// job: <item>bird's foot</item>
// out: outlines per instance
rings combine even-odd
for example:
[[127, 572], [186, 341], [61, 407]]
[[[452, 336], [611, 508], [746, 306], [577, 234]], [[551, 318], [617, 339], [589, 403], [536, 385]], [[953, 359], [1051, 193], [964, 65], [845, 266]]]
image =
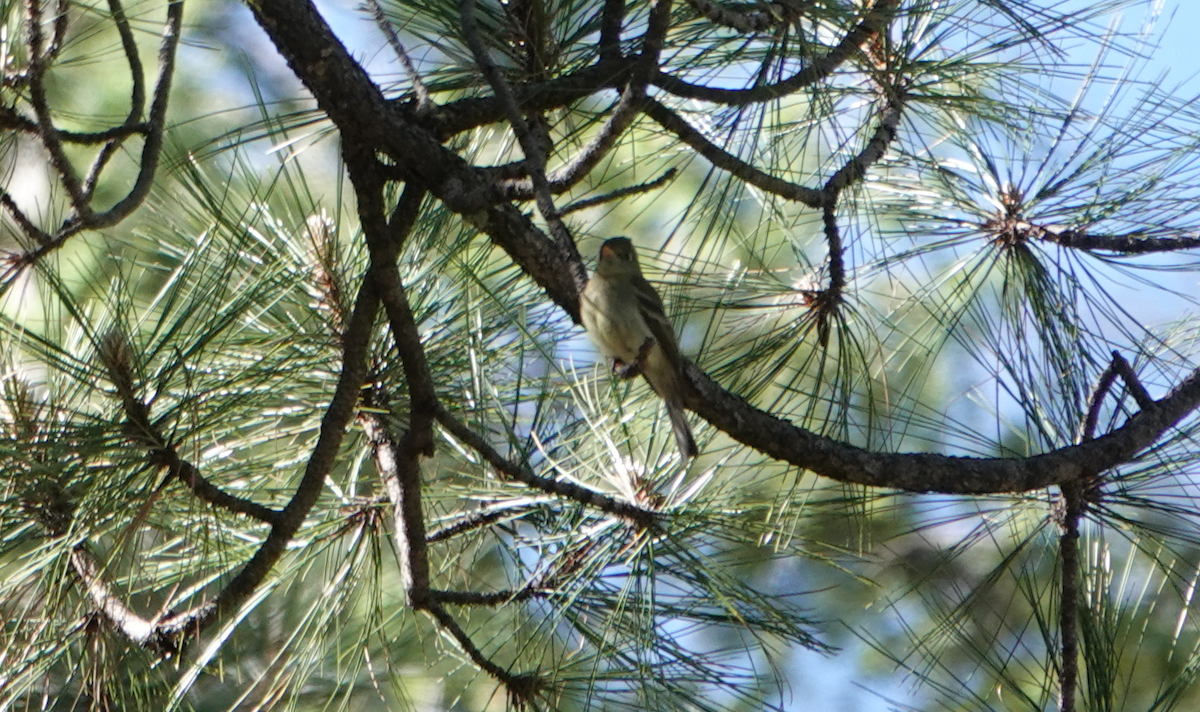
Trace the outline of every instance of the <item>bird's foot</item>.
[[652, 337], [647, 337], [640, 348], [634, 361], [629, 364], [624, 363], [621, 359], [614, 359], [613, 370], [618, 376], [624, 379], [631, 379], [643, 373], [644, 365], [650, 351], [656, 343]]

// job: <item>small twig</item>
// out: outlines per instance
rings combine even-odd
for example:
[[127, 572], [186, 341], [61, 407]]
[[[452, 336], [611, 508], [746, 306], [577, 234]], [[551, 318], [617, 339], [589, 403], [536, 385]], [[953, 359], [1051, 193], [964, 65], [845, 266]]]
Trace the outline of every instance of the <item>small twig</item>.
[[32, 243], [44, 245], [51, 241], [51, 237], [33, 224], [15, 202], [7, 191], [0, 188], [0, 203], [16, 223], [23, 233]]
[[843, 190], [852, 184], [862, 180], [868, 169], [882, 158], [890, 144], [895, 140], [903, 113], [905, 94], [901, 91], [890, 91], [888, 95], [885, 108], [882, 112], [878, 126], [864, 148], [857, 154], [851, 158], [829, 178], [822, 189], [829, 201], [835, 203]]
[[42, 22], [41, 0], [27, 0], [29, 19], [28, 37], [30, 102], [33, 109], [38, 127], [38, 136], [49, 157], [51, 164], [67, 194], [73, 208], [78, 216], [91, 216], [91, 211], [78, 176], [65, 152], [53, 122], [45, 87], [44, 78], [52, 59], [45, 51], [41, 26]]
[[[121, 4], [119, 0], [108, 0], [111, 15], [116, 26], [131, 74], [130, 110], [122, 126], [126, 128], [138, 124], [141, 120], [145, 103], [145, 77], [136, 42]], [[104, 145], [94, 160], [84, 180], [83, 189], [85, 195], [90, 201], [101, 173], [123, 142], [126, 135], [116, 136]]]
[[1104, 399], [1110, 391], [1115, 380], [1119, 375], [1125, 383], [1127, 389], [1141, 409], [1145, 410], [1154, 406], [1154, 401], [1142, 385], [1131, 365], [1119, 352], [1114, 350], [1110, 364], [1101, 375], [1089, 399], [1079, 438], [1081, 443], [1094, 439], [1101, 407]]
[[711, 0], [687, 0], [703, 17], [714, 23], [746, 33], [759, 33], [791, 22], [796, 15], [794, 11], [779, 3], [766, 3], [767, 10], [751, 12], [728, 9]]
[[[564, 107], [604, 89], [619, 89], [627, 83], [637, 62], [638, 57], [619, 57], [611, 60], [602, 60], [595, 64], [561, 76], [530, 84], [511, 87], [518, 105], [528, 111], [545, 111]], [[497, 96], [460, 98], [441, 106], [436, 116], [422, 117], [427, 127], [443, 141], [464, 132], [506, 119], [506, 108]]]
[[882, 32], [893, 15], [892, 11], [900, 4], [900, 0], [877, 0], [860, 23], [826, 54], [813, 60], [793, 76], [776, 83], [744, 89], [725, 89], [690, 83], [669, 75], [660, 73], [654, 78], [652, 83], [667, 92], [680, 97], [737, 106], [774, 100], [827, 78], [862, 46]]
[[381, 5], [378, 0], [367, 0], [376, 24], [383, 33], [402, 65], [412, 84], [414, 93], [417, 99], [417, 115], [425, 115], [434, 110], [435, 105], [427, 88], [417, 72], [415, 66], [399, 38], [392, 24], [387, 18]]
[[398, 443], [391, 435], [385, 423], [376, 414], [363, 413], [359, 419], [371, 445], [373, 458], [392, 509], [394, 546], [399, 560], [402, 584], [409, 607], [420, 610], [427, 606], [430, 595], [430, 580], [424, 519], [421, 497], [419, 457], [407, 441], [411, 439], [407, 433]]
[[[648, 84], [656, 72], [666, 34], [668, 30], [671, 4], [670, 0], [659, 0], [652, 9], [640, 54], [631, 76], [611, 114], [592, 140], [564, 166], [547, 179], [545, 189], [553, 195], [565, 191], [588, 175], [611, 150], [640, 113]], [[538, 185], [531, 174], [525, 185], [509, 185], [502, 188], [505, 195], [511, 199], [526, 199], [537, 196]], [[566, 212], [558, 211], [560, 217]]]
[[[31, 98], [38, 120], [38, 133], [64, 186], [70, 195], [75, 214], [36, 249], [22, 254], [13, 263], [18, 267], [32, 264], [62, 245], [71, 237], [85, 230], [110, 227], [122, 221], [142, 204], [152, 187], [163, 144], [168, 100], [182, 20], [183, 0], [175, 0], [168, 5], [168, 19], [159, 51], [160, 74], [155, 90], [146, 132], [136, 131], [145, 135], [137, 179], [127, 195], [103, 213], [94, 213], [73, 168], [62, 150], [61, 135], [52, 124], [43, 91], [39, 94], [33, 84], [41, 85], [40, 71], [31, 74]], [[128, 126], [127, 130], [134, 131], [137, 126]]]
[[516, 505], [508, 502], [504, 502], [499, 504], [481, 508], [476, 511], [465, 514], [450, 522], [443, 525], [427, 534], [426, 541], [431, 544], [450, 539], [461, 534], [488, 526], [496, 522], [505, 521], [519, 517], [526, 512], [534, 510], [540, 507], [541, 503]]
[[519, 704], [531, 702], [541, 685], [540, 678], [532, 674], [514, 674], [498, 666], [479, 649], [465, 632], [440, 604], [433, 603], [426, 609], [445, 631], [453, 638], [460, 648], [476, 666], [505, 686], [510, 698]]
[[456, 438], [476, 451], [499, 472], [511, 479], [537, 489], [573, 500], [587, 506], [595, 507], [610, 514], [626, 519], [643, 528], [652, 528], [658, 525], [660, 514], [612, 498], [576, 484], [538, 476], [526, 467], [517, 464], [504, 457], [483, 438], [451, 415], [444, 407], [439, 406], [436, 419]]
[[501, 591], [485, 593], [470, 591], [433, 590], [429, 593], [435, 601], [442, 604], [464, 606], [497, 606], [547, 596], [548, 592], [542, 589], [530, 586], [514, 591]]
[[545, 172], [546, 149], [534, 136], [518, 105], [510, 87], [490, 58], [487, 47], [480, 36], [475, 15], [475, 0], [460, 0], [461, 24], [464, 36], [475, 57], [476, 63], [502, 105], [525, 155], [527, 170], [533, 185], [538, 208], [571, 271], [578, 291], [582, 292], [587, 282], [587, 273], [575, 242], [562, 220], [554, 204]]
[[168, 4], [168, 16], [159, 49], [159, 76], [155, 88], [147, 123], [150, 129], [145, 136], [138, 173], [133, 186], [127, 195], [106, 211], [87, 221], [87, 228], [96, 229], [115, 225], [132, 213], [142, 203], [152, 187], [163, 144], [169, 95], [175, 68], [176, 52], [179, 40], [183, 14], [183, 0], [174, 0]]
[[1114, 350], [1113, 355], [1112, 366], [1117, 374], [1121, 376], [1125, 383], [1127, 388], [1140, 408], [1144, 410], [1151, 408], [1155, 405], [1155, 401], [1146, 390], [1129, 362], [1118, 352]]
[[824, 203], [823, 191], [792, 183], [772, 176], [716, 146], [680, 116], [653, 98], [646, 98], [643, 108], [646, 114], [700, 154], [711, 163], [749, 184], [786, 199], [796, 201], [813, 208], [821, 208]]
[[561, 214], [565, 215], [570, 213], [628, 197], [634, 195], [651, 191], [664, 185], [675, 177], [678, 169], [671, 167], [662, 176], [652, 181], [616, 190], [603, 195], [580, 200], [570, 204], [561, 209]]
[[[59, 129], [58, 134], [62, 142], [80, 145], [93, 145], [136, 135], [143, 135], [149, 131], [149, 126], [145, 121], [132, 124], [125, 124], [96, 132], [82, 132], [70, 131]], [[17, 113], [11, 107], [0, 107], [0, 130], [10, 130], [19, 131], [33, 135], [37, 135], [40, 129], [37, 123]]]
[[282, 513], [225, 492], [203, 477], [198, 468], [181, 458], [175, 445], [169, 441], [151, 419], [151, 407], [136, 393], [133, 357], [128, 340], [120, 329], [111, 329], [98, 344], [97, 352], [121, 400], [128, 433], [149, 449], [151, 463], [167, 468], [171, 475], [190, 488], [197, 497], [210, 504], [272, 524], [279, 522]]
[[269, 508], [252, 501], [228, 493], [214, 485], [201, 475], [199, 469], [189, 462], [180, 458], [177, 451], [174, 447], [155, 452], [154, 459], [166, 465], [175, 478], [190, 488], [195, 495], [205, 502], [232, 512], [248, 516], [268, 524], [274, 525], [280, 522], [283, 515], [281, 511]]

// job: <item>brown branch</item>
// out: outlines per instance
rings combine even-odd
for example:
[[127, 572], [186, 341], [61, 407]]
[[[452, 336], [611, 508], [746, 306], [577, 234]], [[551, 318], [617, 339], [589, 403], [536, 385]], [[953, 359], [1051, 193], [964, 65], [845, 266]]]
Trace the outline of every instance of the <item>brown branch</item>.
[[420, 475], [420, 454], [433, 455], [432, 425], [437, 400], [420, 337], [396, 264], [397, 258], [418, 217], [424, 191], [411, 184], [406, 186], [390, 220], [385, 220], [382, 189], [384, 184], [373, 155], [348, 142], [344, 149], [349, 174], [357, 194], [359, 215], [371, 256], [369, 278], [378, 292], [387, 314], [394, 343], [401, 357], [409, 393], [409, 429], [396, 441], [384, 420], [372, 413], [361, 413], [360, 420], [371, 444], [374, 460], [392, 506], [393, 535], [408, 605], [415, 609], [424, 609], [429, 602], [430, 580]]
[[671, 167], [662, 176], [652, 181], [615, 190], [603, 195], [577, 201], [562, 208], [560, 212], [564, 215], [628, 197], [654, 190], [664, 185], [675, 177], [678, 169]]
[[1126, 359], [1118, 352], [1114, 350], [1111, 365], [1117, 375], [1121, 376], [1125, 383], [1127, 388], [1140, 408], [1144, 410], [1153, 407], [1154, 401], [1141, 383], [1136, 373]]
[[876, 453], [812, 433], [755, 407], [723, 389], [690, 362], [685, 370], [695, 392], [688, 394], [685, 405], [722, 431], [742, 443], [776, 459], [844, 483], [909, 491], [955, 494], [989, 494], [1030, 491], [1077, 480], [1129, 461], [1182, 419], [1200, 409], [1200, 368], [1192, 372], [1179, 386], [1116, 429], [1090, 442], [1063, 447], [1043, 454], [1019, 458], [974, 458], [921, 453]]
[[[81, 542], [71, 547], [69, 561], [71, 570], [83, 585], [85, 594], [100, 615], [133, 644], [152, 649], [163, 655], [178, 652], [181, 642], [176, 632], [162, 630], [156, 622], [139, 615], [125, 603], [110, 583], [105, 580], [100, 566], [86, 544]], [[38, 490], [36, 496], [23, 498], [22, 507], [41, 524], [52, 539], [60, 539], [71, 534], [74, 517], [74, 507], [60, 487], [52, 484]]]
[[663, 73], [658, 74], [651, 82], [668, 93], [681, 97], [734, 106], [773, 100], [825, 79], [861, 47], [880, 33], [891, 19], [894, 11], [900, 4], [900, 0], [877, 0], [862, 21], [841, 40], [837, 45], [824, 55], [815, 59], [796, 74], [779, 82], [746, 89], [725, 89], [690, 83]]
[[432, 602], [426, 609], [442, 628], [448, 634], [456, 641], [460, 648], [476, 666], [498, 681], [503, 684], [511, 700], [519, 706], [524, 705], [532, 701], [542, 685], [542, 681], [534, 674], [514, 674], [500, 667], [485, 655], [441, 605]]
[[279, 523], [282, 519], [283, 513], [259, 504], [253, 501], [229, 494], [207, 480], [193, 464], [179, 457], [177, 450], [171, 446], [157, 451], [151, 456], [155, 462], [166, 466], [174, 477], [190, 488], [195, 495], [205, 502], [232, 512], [245, 515], [271, 525]]
[[124, 219], [143, 202], [152, 187], [163, 144], [169, 94], [175, 69], [176, 50], [179, 42], [183, 13], [183, 0], [174, 0], [168, 4], [168, 16], [159, 49], [159, 76], [155, 87], [148, 120], [149, 130], [146, 134], [142, 149], [138, 175], [129, 193], [108, 210], [87, 221], [88, 229], [97, 229], [115, 225]]
[[[547, 179], [545, 187], [549, 194], [557, 194], [565, 191], [587, 176], [612, 149], [639, 114], [649, 80], [654, 75], [668, 29], [671, 4], [669, 0], [660, 0], [652, 9], [642, 47], [629, 82], [624, 88], [612, 113], [589, 144], [579, 151], [573, 159]], [[511, 199], [523, 200], [537, 195], [538, 184], [531, 174], [526, 182], [502, 186], [503, 194]], [[580, 288], [586, 283], [586, 273], [579, 282]]]
[[1062, 484], [1061, 488], [1064, 500], [1063, 525], [1064, 530], [1060, 538], [1060, 553], [1061, 579], [1059, 620], [1061, 640], [1062, 667], [1060, 673], [1061, 697], [1061, 712], [1074, 712], [1079, 670], [1078, 661], [1078, 639], [1079, 579], [1078, 544], [1080, 535], [1079, 522], [1084, 510], [1083, 484], [1079, 480]]
[[[542, 112], [568, 106], [603, 89], [618, 89], [628, 82], [637, 60], [636, 56], [601, 61], [596, 64], [566, 75], [536, 83], [511, 87], [513, 94], [519, 106], [526, 111]], [[434, 117], [419, 117], [422, 124], [443, 142], [464, 131], [505, 120], [505, 110], [496, 96], [464, 98], [442, 105]]]
[[44, 100], [44, 92], [37, 94], [33, 85], [41, 86], [40, 71], [31, 74], [31, 97], [38, 119], [39, 134], [63, 185], [67, 189], [75, 214], [36, 249], [22, 254], [16, 262], [18, 266], [33, 264], [80, 232], [91, 229], [100, 229], [118, 224], [142, 204], [152, 187], [163, 145], [168, 97], [174, 72], [174, 65], [182, 20], [183, 0], [174, 0], [168, 4], [168, 17], [159, 50], [160, 75], [155, 90], [142, 149], [138, 175], [133, 186], [124, 198], [102, 213], [94, 212], [74, 170], [62, 149], [61, 136], [50, 120], [49, 109]]
[[1095, 250], [1126, 254], [1148, 254], [1200, 248], [1200, 235], [1186, 235], [1154, 237], [1140, 231], [1126, 234], [1094, 234], [1081, 229], [1058, 230], [1022, 221], [1016, 224], [1018, 228], [1026, 230], [1031, 237], [1056, 244], [1063, 247], [1084, 250]]
[[[116, 25], [131, 76], [130, 110], [122, 127], [127, 128], [140, 123], [145, 103], [145, 81], [144, 72], [136, 42], [121, 4], [119, 0], [108, 0], [111, 15]], [[93, 194], [99, 177], [124, 140], [125, 136], [118, 136], [105, 143], [94, 160], [84, 180], [83, 187], [85, 195], [90, 200]]]
[[259, 549], [250, 560], [222, 589], [213, 603], [174, 617], [167, 624], [177, 626], [192, 626], [199, 629], [237, 609], [253, 594], [279, 559], [319, 497], [327, 475], [335, 462], [347, 427], [353, 418], [367, 372], [367, 355], [379, 305], [379, 295], [371, 280], [366, 280], [360, 288], [346, 332], [341, 374], [330, 402], [322, 419], [317, 440], [295, 493]]
[[882, 158], [888, 147], [895, 140], [903, 112], [905, 95], [901, 92], [890, 92], [877, 128], [863, 150], [850, 159], [830, 177], [823, 187], [827, 200], [836, 202], [842, 191], [851, 184], [862, 180], [868, 169]]
[[573, 500], [583, 505], [593, 507], [632, 522], [643, 529], [657, 527], [661, 514], [621, 501], [574, 483], [561, 481], [539, 476], [526, 466], [520, 465], [505, 458], [482, 437], [457, 419], [443, 407], [439, 407], [436, 420], [456, 438], [480, 454], [496, 471], [510, 479], [542, 491]]
[[734, 29], [744, 33], [758, 33], [790, 23], [797, 16], [794, 10], [781, 3], [770, 2], [765, 4], [766, 10], [750, 12], [726, 8], [711, 0], [688, 0], [689, 4], [701, 15], [715, 24]]
[[67, 194], [73, 208], [78, 216], [91, 216], [91, 211], [78, 176], [65, 152], [52, 116], [44, 82], [45, 75], [50, 66], [51, 58], [43, 49], [41, 0], [27, 0], [29, 18], [27, 43], [30, 55], [29, 64], [29, 95], [38, 128], [38, 136], [50, 159], [50, 163]]
[[485, 593], [470, 591], [431, 590], [431, 597], [440, 604], [464, 606], [481, 606], [492, 607], [542, 597], [549, 595], [546, 590], [530, 587], [526, 587], [515, 591], [501, 591]]
[[822, 191], [792, 183], [772, 176], [716, 146], [680, 116], [653, 98], [646, 98], [643, 108], [646, 114], [697, 152], [715, 166], [727, 171], [744, 182], [781, 197], [798, 202], [813, 208], [819, 208], [825, 203]]
[[[16, 223], [26, 237], [33, 243], [41, 245], [46, 244], [52, 239], [30, 220], [19, 207], [8, 192], [0, 188], [0, 203]], [[23, 263], [23, 257], [17, 256], [16, 261]]]
[[619, 60], [622, 54], [620, 47], [622, 26], [625, 14], [625, 0], [605, 0], [601, 11], [600, 36], [598, 44], [600, 60], [602, 62]]
[[[92, 132], [78, 132], [58, 129], [59, 138], [64, 142], [80, 145], [95, 145], [135, 135], [143, 135], [149, 131], [149, 125], [144, 122], [140, 122], [132, 124], [125, 124], [100, 131]], [[18, 114], [12, 107], [0, 107], [0, 130], [8, 130], [37, 135], [40, 128], [36, 122]]]
[[392, 24], [387, 18], [379, 0], [368, 0], [368, 4], [371, 10], [373, 18], [400, 61], [413, 86], [413, 91], [417, 100], [417, 115], [426, 115], [436, 110], [436, 105], [433, 101], [427, 88], [417, 72], [415, 66], [399, 38]]
[[509, 123], [515, 133], [524, 153], [526, 169], [532, 183], [537, 206], [569, 268], [577, 290], [581, 291], [587, 282], [587, 274], [573, 237], [565, 225], [553, 201], [545, 171], [549, 137], [543, 133], [536, 139], [507, 82], [492, 61], [480, 34], [475, 16], [475, 0], [460, 0], [461, 25], [464, 37], [474, 56], [477, 65], [503, 107]]
[[500, 504], [482, 508], [478, 510], [459, 517], [455, 520], [443, 525], [427, 534], [426, 542], [431, 544], [450, 539], [460, 534], [479, 529], [497, 522], [518, 518], [527, 512], [538, 508], [541, 504], [516, 504], [505, 502]]

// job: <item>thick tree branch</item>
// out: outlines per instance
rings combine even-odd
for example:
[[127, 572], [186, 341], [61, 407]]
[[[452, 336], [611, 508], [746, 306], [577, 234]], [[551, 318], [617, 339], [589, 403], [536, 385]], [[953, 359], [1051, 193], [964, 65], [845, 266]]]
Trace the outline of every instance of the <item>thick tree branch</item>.
[[600, 61], [605, 62], [617, 60], [621, 57], [621, 33], [625, 12], [625, 0], [604, 0], [601, 16], [600, 29], [600, 38], [598, 44]]
[[720, 430], [762, 453], [840, 482], [916, 492], [935, 492], [953, 494], [987, 494], [1032, 491], [1078, 479], [1124, 464], [1158, 440], [1171, 427], [1200, 408], [1200, 369], [1193, 372], [1169, 394], [1153, 402], [1153, 406], [1131, 417], [1123, 426], [1091, 441], [1023, 458], [973, 458], [920, 453], [875, 453], [812, 433], [754, 407], [720, 387], [692, 363], [685, 370], [694, 390], [685, 404]]
[[[385, 219], [383, 196], [384, 183], [372, 153], [347, 140], [344, 149], [348, 171], [357, 196], [359, 217], [371, 256], [369, 278], [378, 292], [387, 314], [394, 343], [401, 357], [409, 393], [409, 428], [399, 439], [394, 438], [386, 421], [373, 412], [364, 412], [359, 418], [371, 444], [375, 463], [392, 506], [394, 543], [400, 563], [403, 584], [409, 607], [424, 609], [429, 603], [430, 579], [421, 483], [420, 454], [433, 455], [432, 425], [437, 399], [418, 329], [397, 266], [397, 258], [418, 217], [425, 191], [411, 184], [407, 185], [390, 220]], [[367, 405], [382, 405], [373, 402], [373, 396], [369, 396]]]
[[1075, 702], [1079, 671], [1078, 658], [1078, 619], [1080, 590], [1079, 585], [1080, 574], [1078, 557], [1079, 523], [1085, 509], [1082, 482], [1072, 481], [1063, 484], [1061, 488], [1064, 502], [1063, 521], [1063, 532], [1060, 538], [1059, 552], [1061, 571], [1059, 622], [1061, 638], [1061, 669], [1060, 674], [1061, 712], [1075, 712]]
[[1094, 234], [1084, 230], [1069, 229], [1061, 230], [1045, 227], [1026, 222], [1019, 222], [1017, 227], [1026, 231], [1030, 237], [1074, 249], [1103, 251], [1124, 254], [1148, 254], [1200, 248], [1200, 235], [1155, 236], [1142, 232], [1122, 234]]

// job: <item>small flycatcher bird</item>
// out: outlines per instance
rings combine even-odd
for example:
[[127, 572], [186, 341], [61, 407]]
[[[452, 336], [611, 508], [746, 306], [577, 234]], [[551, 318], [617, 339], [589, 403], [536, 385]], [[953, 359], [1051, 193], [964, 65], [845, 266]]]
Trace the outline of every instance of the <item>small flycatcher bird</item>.
[[642, 275], [634, 246], [627, 237], [613, 237], [601, 245], [597, 266], [582, 295], [581, 306], [582, 321], [590, 338], [605, 357], [612, 360], [613, 370], [624, 378], [632, 378], [640, 373], [665, 403], [679, 450], [684, 460], [695, 457], [697, 448], [683, 410], [683, 362], [675, 335], [658, 294]]

